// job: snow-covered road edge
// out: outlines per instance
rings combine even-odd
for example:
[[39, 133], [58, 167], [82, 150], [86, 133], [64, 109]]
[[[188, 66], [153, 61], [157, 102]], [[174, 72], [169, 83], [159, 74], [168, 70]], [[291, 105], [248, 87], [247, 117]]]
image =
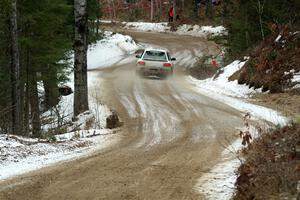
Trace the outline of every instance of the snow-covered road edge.
[[[255, 119], [269, 122], [275, 125], [283, 126], [289, 124], [290, 119], [281, 115], [281, 114], [274, 110], [265, 107], [252, 104], [247, 102], [247, 98], [254, 93], [261, 92], [261, 90], [254, 90], [245, 85], [240, 85], [235, 81], [229, 81], [228, 78], [242, 67], [247, 62], [247, 58], [245, 61], [236, 61], [225, 67], [223, 73], [221, 74], [215, 79], [211, 78], [204, 80], [199, 80], [189, 76], [185, 79], [190, 82], [194, 90], [204, 95], [219, 101], [244, 113], [250, 113]], [[242, 149], [241, 140], [239, 139], [225, 149], [222, 155], [222, 160], [207, 173], [199, 178], [194, 188], [198, 192], [205, 195], [206, 198], [210, 200], [224, 200], [231, 199], [234, 193], [234, 191], [236, 176], [235, 171], [237, 170], [241, 163], [237, 156], [236, 152]], [[254, 129], [249, 132], [258, 132]], [[234, 148], [232, 152], [227, 150]]]
[[245, 61], [235, 61], [223, 68], [223, 72], [219, 76], [215, 78], [209, 78], [204, 80], [200, 80], [196, 79], [191, 76], [187, 76], [187, 81], [192, 84], [197, 92], [214, 99], [226, 104], [231, 107], [240, 111], [244, 113], [250, 113], [254, 117], [260, 120], [267, 121], [275, 125], [285, 126], [291, 120], [282, 115], [278, 112], [274, 110], [247, 102], [247, 98], [253, 94], [262, 92], [260, 89], [256, 90], [250, 88], [246, 85], [241, 85], [236, 81], [229, 81], [228, 78], [233, 74], [242, 68], [247, 61], [247, 57]]
[[227, 30], [222, 26], [214, 26], [216, 27], [210, 26], [205, 26], [193, 25], [185, 24], [178, 26], [176, 31], [171, 31], [171, 27], [169, 26], [167, 22], [156, 23], [136, 22], [123, 22], [122, 25], [123, 23], [125, 29], [133, 30], [147, 32], [152, 32], [165, 33], [181, 35], [187, 35], [197, 37], [201, 37], [205, 38], [218, 36], [227, 35]]
[[[35, 148], [35, 151], [40, 151], [38, 156], [35, 154], [17, 162], [12, 162], [8, 163], [0, 164], [0, 181], [40, 169], [46, 167], [81, 158], [90, 155], [95, 152], [106, 148], [117, 143], [119, 138], [114, 136], [117, 130], [102, 129], [104, 130], [95, 130], [95, 133], [97, 136], [78, 139], [75, 141], [66, 142], [63, 144], [58, 144], [61, 146], [57, 148], [57, 144], [47, 144], [39, 143], [29, 148]], [[77, 145], [81, 145], [85, 143], [85, 142], [89, 144], [87, 146], [78, 148]], [[9, 141], [14, 143], [21, 148], [21, 144], [16, 141]], [[78, 134], [85, 134], [86, 131], [79, 131]], [[49, 152], [43, 156], [43, 151], [47, 151], [47, 148]], [[0, 140], [6, 136], [0, 135]]]

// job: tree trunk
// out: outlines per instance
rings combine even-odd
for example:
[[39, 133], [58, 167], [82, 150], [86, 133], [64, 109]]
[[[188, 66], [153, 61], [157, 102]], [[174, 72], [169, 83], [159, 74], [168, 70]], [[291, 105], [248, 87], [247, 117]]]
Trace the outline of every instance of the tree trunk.
[[159, 18], [161, 21], [164, 17], [163, 18], [164, 15], [162, 6], [162, 2], [163, 1], [159, 0]]
[[194, 6], [195, 17], [198, 18], [199, 17], [200, 5], [200, 0], [194, 0], [195, 5]]
[[[30, 67], [30, 51], [28, 46], [27, 45], [25, 49], [24, 47], [24, 56], [25, 60], [23, 61], [24, 63], [23, 65], [25, 69], [24, 72], [25, 73], [24, 78], [25, 86], [24, 105], [24, 131], [25, 135], [29, 135], [30, 133], [30, 85], [30, 75], [29, 69]], [[26, 37], [28, 37], [28, 36], [26, 32]]]
[[259, 16], [259, 20], [261, 33], [262, 39], [263, 41], [265, 38], [265, 36], [263, 28], [262, 16], [264, 11], [264, 6], [265, 2], [264, 0], [262, 4], [260, 0], [258, 0], [257, 5], [258, 3], [257, 7], [259, 8], [257, 8]]
[[160, 21], [160, 17], [161, 15], [159, 7], [159, 3], [158, 0], [155, 0], [155, 6], [156, 4], [154, 15], [155, 17], [154, 18], [158, 21]]
[[[111, 0], [112, 7], [113, 13], [113, 17], [115, 21], [116, 19], [116, 13], [115, 4], [114, 0]], [[79, 0], [74, 0], [77, 1]]]
[[[111, 10], [112, 10], [111, 5], [111, 1], [109, 0], [107, 0], [107, 4], [108, 4]], [[113, 20], [113, 13], [111, 12], [109, 12], [110, 16], [110, 19]]]
[[33, 72], [33, 74], [30, 74], [30, 105], [32, 124], [32, 131], [33, 137], [38, 138], [41, 136], [41, 123], [40, 118], [39, 103], [38, 92], [36, 76], [36, 72]]
[[176, 6], [176, 0], [173, 0], [173, 22], [176, 22], [177, 13]]
[[150, 0], [151, 9], [150, 10], [150, 17], [151, 23], [153, 21], [154, 13], [154, 0]]
[[88, 99], [87, 76], [87, 35], [88, 31], [87, 16], [87, 0], [74, 0], [74, 6], [75, 28], [74, 51], [74, 117], [83, 112], [89, 109], [88, 104]]
[[52, 67], [48, 66], [47, 71], [43, 71], [42, 74], [43, 83], [45, 94], [44, 104], [46, 109], [48, 110], [50, 108], [57, 105], [59, 101], [59, 94], [57, 82], [57, 72], [56, 67]]
[[13, 134], [20, 135], [24, 134], [23, 133], [22, 122], [23, 122], [22, 115], [23, 117], [21, 106], [21, 102], [20, 95], [21, 97], [20, 78], [20, 60], [19, 56], [18, 37], [17, 13], [17, 0], [12, 0], [11, 3], [11, 14], [10, 18], [11, 28], [11, 54], [12, 52], [11, 61], [11, 69], [12, 91], [12, 130]]
[[29, 85], [29, 81], [27, 80], [25, 91], [25, 98], [24, 105], [25, 103], [24, 109], [25, 113], [24, 111], [24, 131], [26, 135], [29, 135], [30, 131], [30, 120], [29, 116], [30, 108], [30, 96]]
[[206, 0], [206, 17], [212, 18], [212, 14], [213, 16], [212, 11], [212, 0]]

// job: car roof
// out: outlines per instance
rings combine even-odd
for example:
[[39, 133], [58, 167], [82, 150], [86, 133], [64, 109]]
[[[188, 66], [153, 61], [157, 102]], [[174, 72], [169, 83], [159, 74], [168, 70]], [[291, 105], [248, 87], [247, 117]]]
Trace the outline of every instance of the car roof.
[[163, 49], [156, 49], [152, 48], [148, 48], [144, 50], [147, 51], [156, 51], [165, 52], [166, 54], [167, 50]]

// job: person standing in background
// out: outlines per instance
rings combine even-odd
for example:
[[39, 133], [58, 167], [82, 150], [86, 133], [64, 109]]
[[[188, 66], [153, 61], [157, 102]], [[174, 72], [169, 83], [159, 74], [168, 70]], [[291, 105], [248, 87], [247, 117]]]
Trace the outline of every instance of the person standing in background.
[[173, 18], [174, 14], [173, 7], [171, 7], [168, 13], [169, 18], [169, 22], [173, 22]]

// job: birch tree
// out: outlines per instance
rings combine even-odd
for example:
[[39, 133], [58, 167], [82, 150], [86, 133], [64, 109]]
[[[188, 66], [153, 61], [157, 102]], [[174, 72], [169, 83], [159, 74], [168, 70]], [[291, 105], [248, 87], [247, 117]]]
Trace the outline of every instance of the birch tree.
[[87, 35], [88, 31], [87, 8], [87, 0], [74, 0], [74, 9], [75, 27], [74, 50], [74, 117], [83, 112], [89, 109], [88, 104], [88, 99], [87, 76]]

